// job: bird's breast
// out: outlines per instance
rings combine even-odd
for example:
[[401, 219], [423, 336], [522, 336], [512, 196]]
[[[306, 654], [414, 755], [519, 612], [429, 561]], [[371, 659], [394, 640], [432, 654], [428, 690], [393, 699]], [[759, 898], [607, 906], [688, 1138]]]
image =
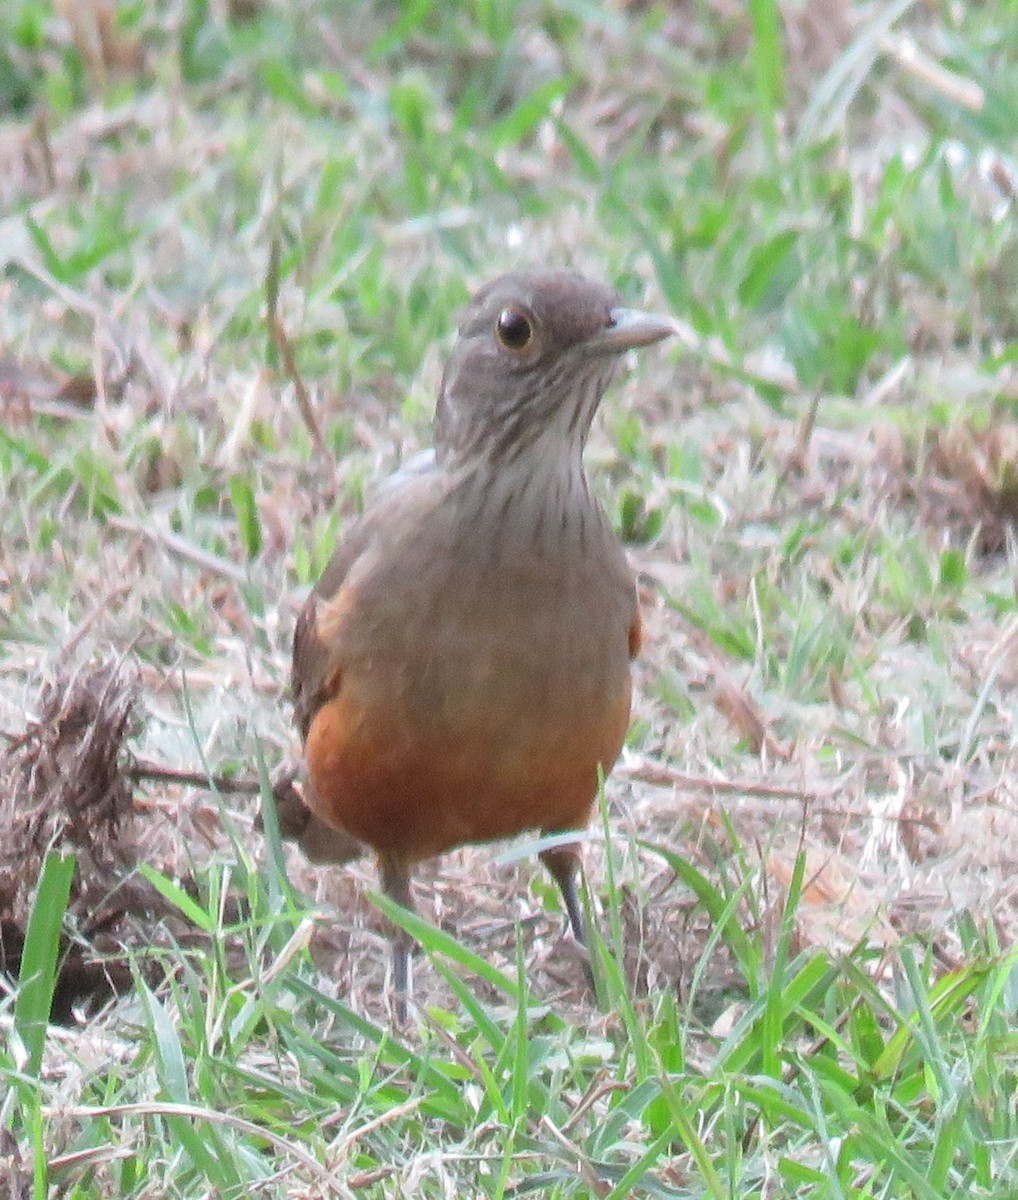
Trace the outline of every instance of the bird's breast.
[[598, 512], [590, 515], [582, 547], [577, 527], [573, 545], [557, 556], [538, 544], [517, 546], [507, 537], [494, 554], [492, 537], [474, 527], [475, 546], [448, 521], [432, 533], [424, 520], [416, 538], [382, 556], [352, 584], [348, 598], [331, 610], [331, 639], [340, 645], [341, 674], [337, 695], [316, 715], [306, 749], [314, 796], [322, 817], [379, 849], [421, 858], [465, 842], [491, 840], [534, 828], [571, 828], [584, 824], [597, 789], [598, 770], [611, 770], [628, 726], [630, 703], [629, 645], [635, 610], [634, 586], [624, 556]]

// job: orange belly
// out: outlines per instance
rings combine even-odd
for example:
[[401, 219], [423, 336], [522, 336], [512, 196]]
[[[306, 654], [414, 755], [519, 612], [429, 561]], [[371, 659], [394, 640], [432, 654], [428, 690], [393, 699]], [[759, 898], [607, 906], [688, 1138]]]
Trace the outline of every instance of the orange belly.
[[606, 694], [585, 695], [582, 689], [550, 706], [545, 696], [512, 712], [483, 711], [483, 698], [466, 711], [456, 726], [433, 724], [426, 715], [373, 700], [370, 689], [344, 679], [337, 696], [318, 711], [309, 731], [305, 750], [311, 788], [309, 799], [320, 819], [355, 836], [379, 852], [414, 862], [463, 844], [511, 837], [528, 830], [565, 830], [585, 826], [597, 792], [599, 767], [607, 775], [621, 748], [629, 721], [630, 687], [627, 669]]

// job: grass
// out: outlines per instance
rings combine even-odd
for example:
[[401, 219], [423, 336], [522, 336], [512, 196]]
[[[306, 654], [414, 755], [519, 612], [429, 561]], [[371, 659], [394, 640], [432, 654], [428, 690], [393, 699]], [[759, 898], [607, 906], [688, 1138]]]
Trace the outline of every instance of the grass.
[[0, 726], [17, 736], [45, 677], [70, 661], [123, 659], [137, 671], [143, 700], [133, 751], [174, 767], [250, 777], [292, 754], [286, 684], [293, 614], [373, 479], [427, 442], [433, 394], [458, 311], [474, 285], [519, 261], [568, 264], [615, 281], [628, 301], [667, 309], [685, 324], [681, 348], [650, 353], [610, 396], [588, 454], [598, 488], [639, 569], [647, 638], [628, 754], [607, 785], [606, 818], [587, 854], [597, 926], [598, 1005], [583, 993], [551, 886], [526, 856], [508, 866], [487, 849], [454, 854], [419, 882], [421, 917], [399, 916], [423, 944], [414, 1028], [394, 1031], [384, 1005], [384, 944], [370, 869], [314, 870], [253, 830], [249, 800], [150, 783], [132, 827], [148, 881], [181, 919], [129, 953], [137, 990], [74, 1030], [46, 1026], [69, 861], [53, 853], [35, 886], [19, 988], [0, 1003], [0, 1161], [17, 1196], [314, 1196], [997, 1198], [1018, 1194], [1016, 1111], [1014, 585], [1018, 7], [1010, 0], [979, 4], [648, 4], [234, 0], [62, 5], [12, 0], [0, 20]]

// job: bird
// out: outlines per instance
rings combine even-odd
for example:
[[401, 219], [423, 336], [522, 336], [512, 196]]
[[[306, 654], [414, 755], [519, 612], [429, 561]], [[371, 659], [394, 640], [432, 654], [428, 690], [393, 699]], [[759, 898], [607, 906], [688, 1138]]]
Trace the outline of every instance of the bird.
[[[344, 861], [368, 847], [377, 859], [381, 891], [410, 910], [413, 866], [462, 845], [506, 839], [528, 831], [579, 834], [588, 823], [601, 784], [620, 754], [631, 716], [631, 663], [641, 648], [641, 623], [634, 574], [585, 472], [583, 456], [592, 420], [624, 353], [659, 342], [677, 330], [673, 319], [624, 307], [612, 287], [566, 270], [528, 269], [502, 275], [483, 286], [468, 304], [442, 376], [433, 423], [433, 450], [387, 479], [343, 535], [299, 614], [294, 632], [291, 685], [295, 720], [303, 746], [303, 799], [283, 824], [314, 860]], [[539, 855], [557, 883], [574, 937], [585, 945], [585, 929], [577, 886], [581, 862], [579, 841], [544, 849]], [[406, 1020], [412, 940], [398, 931], [391, 946], [397, 1019]]]

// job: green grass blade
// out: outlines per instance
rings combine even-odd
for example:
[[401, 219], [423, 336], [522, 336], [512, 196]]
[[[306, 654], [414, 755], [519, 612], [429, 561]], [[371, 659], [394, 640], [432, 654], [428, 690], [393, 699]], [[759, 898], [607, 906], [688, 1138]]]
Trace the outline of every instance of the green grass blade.
[[27, 1052], [26, 1074], [37, 1078], [41, 1067], [57, 973], [62, 927], [76, 865], [76, 857], [50, 851], [44, 859], [26, 929], [18, 982], [18, 993], [14, 1008], [14, 1025]]

